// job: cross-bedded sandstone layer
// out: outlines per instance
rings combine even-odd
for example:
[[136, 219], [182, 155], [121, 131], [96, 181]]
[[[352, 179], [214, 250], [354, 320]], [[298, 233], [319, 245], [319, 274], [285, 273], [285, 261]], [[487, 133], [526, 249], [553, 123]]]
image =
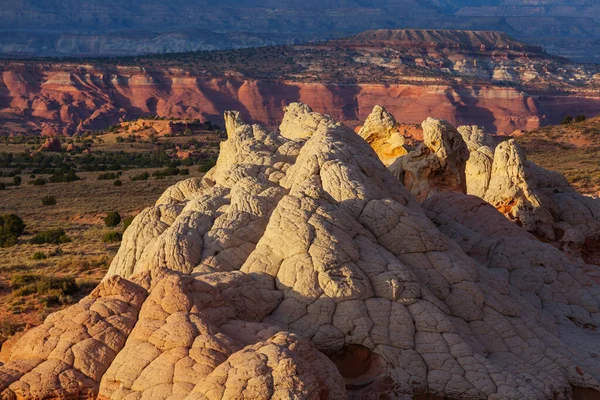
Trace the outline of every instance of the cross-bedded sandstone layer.
[[[358, 134], [303, 105], [291, 103], [278, 132], [244, 123], [235, 111], [225, 114], [228, 136], [216, 165], [204, 178], [182, 181], [165, 192], [155, 205], [135, 217], [103, 283], [81, 303], [53, 315], [14, 343], [0, 367], [0, 391], [2, 398], [195, 399], [284, 399], [407, 398], [422, 394], [464, 399], [572, 398], [572, 386], [600, 390], [599, 336], [596, 329], [600, 321], [600, 287], [583, 274], [583, 261], [537, 239], [481, 199], [459, 192], [470, 184], [464, 172], [472, 146], [465, 144], [459, 132], [439, 121], [426, 121], [424, 146], [402, 156], [414, 160], [416, 151], [439, 160], [435, 174], [415, 174], [415, 179], [436, 177], [429, 186], [445, 189], [423, 192], [423, 185], [402, 185]], [[460, 178], [439, 179], [440, 171]], [[410, 193], [417, 186], [422, 204]], [[428, 126], [437, 133], [428, 137]]]

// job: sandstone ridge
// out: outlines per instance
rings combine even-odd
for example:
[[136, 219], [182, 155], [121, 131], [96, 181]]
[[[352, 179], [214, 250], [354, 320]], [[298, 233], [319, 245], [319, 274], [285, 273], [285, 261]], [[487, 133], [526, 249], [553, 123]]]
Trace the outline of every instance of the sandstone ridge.
[[[237, 112], [225, 113], [228, 140], [222, 143], [218, 164], [202, 179], [190, 179], [174, 185], [152, 206], [136, 217], [129, 229], [104, 281], [83, 301], [54, 315], [13, 343], [0, 370], [1, 398], [196, 399], [348, 399], [409, 398], [420, 394], [459, 399], [573, 398], [573, 387], [600, 390], [599, 336], [595, 328], [600, 324], [600, 288], [581, 272], [582, 263], [528, 233], [479, 198], [456, 192], [465, 182], [454, 179], [442, 180], [448, 191], [432, 193], [420, 204], [383, 164], [366, 142], [351, 130], [299, 103], [288, 105], [284, 122], [277, 131], [245, 123]], [[468, 160], [468, 147], [454, 128], [431, 119], [427, 125], [443, 143], [424, 140], [448, 173], [460, 172]]]

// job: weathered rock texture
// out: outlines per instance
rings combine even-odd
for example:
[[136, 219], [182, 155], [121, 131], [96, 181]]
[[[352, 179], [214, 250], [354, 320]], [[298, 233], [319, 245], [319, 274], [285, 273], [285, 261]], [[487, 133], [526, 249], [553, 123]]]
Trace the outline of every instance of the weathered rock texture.
[[368, 117], [358, 133], [375, 151], [383, 163], [388, 166], [398, 157], [407, 154], [407, 150], [405, 146], [405, 138], [399, 131], [397, 122], [393, 116], [380, 106], [376, 105], [371, 113]]
[[[8, 363], [0, 367], [0, 393], [7, 399], [35, 397], [121, 399], [347, 399], [401, 398], [417, 395], [444, 396], [448, 398], [549, 399], [572, 397], [572, 386], [600, 390], [599, 335], [595, 329], [600, 323], [600, 287], [581, 273], [581, 264], [505, 219], [498, 211], [475, 197], [457, 193], [431, 193], [422, 207], [385, 167], [360, 135], [296, 103], [278, 133], [244, 123], [236, 112], [226, 113], [228, 139], [222, 145], [218, 164], [201, 180], [183, 181], [167, 191], [156, 205], [139, 214], [128, 229], [120, 249], [100, 287], [81, 303], [49, 317], [43, 325], [30, 331], [13, 346]], [[427, 143], [449, 174], [460, 165], [446, 160], [468, 149], [455, 129], [452, 140], [432, 135]], [[435, 121], [429, 121], [430, 128], [451, 129]]]
[[[563, 176], [555, 172], [543, 169], [528, 161], [524, 152], [513, 139], [498, 144], [496, 139], [477, 126], [462, 126], [456, 129], [445, 121], [429, 118], [423, 124], [423, 142], [407, 154], [396, 158], [389, 166], [390, 170], [418, 200], [423, 201], [441, 192], [463, 193], [480, 197], [493, 206], [510, 220], [545, 241], [553, 243], [558, 247], [587, 261], [597, 263], [600, 255], [600, 201], [580, 194], [571, 187]], [[393, 136], [385, 126], [372, 124], [374, 135], [380, 137], [382, 143]], [[390, 158], [378, 154], [384, 163], [389, 163]], [[377, 153], [377, 144], [371, 143]]]
[[405, 155], [397, 158], [389, 167], [393, 174], [401, 180], [406, 188], [419, 200], [423, 200], [439, 192], [452, 191], [466, 192], [465, 166], [469, 154], [466, 144], [457, 130], [448, 123], [442, 120], [429, 118], [422, 123], [423, 133], [423, 141], [416, 149]]

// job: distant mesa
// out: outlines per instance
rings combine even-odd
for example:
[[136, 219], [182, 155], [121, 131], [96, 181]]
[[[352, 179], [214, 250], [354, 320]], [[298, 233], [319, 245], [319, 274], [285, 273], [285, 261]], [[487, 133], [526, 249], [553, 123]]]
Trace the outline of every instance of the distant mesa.
[[392, 45], [410, 47], [437, 48], [444, 48], [490, 52], [496, 50], [507, 50], [534, 53], [543, 53], [542, 47], [528, 45], [503, 32], [489, 31], [447, 30], [417, 29], [384, 29], [380, 30], [367, 31], [354, 36], [346, 40], [350, 42], [379, 43], [386, 45]]
[[[537, 47], [524, 44], [504, 33], [483, 31], [460, 31], [403, 29], [368, 31], [349, 38], [297, 45], [131, 58], [100, 59], [81, 61], [37, 60], [0, 60], [0, 122], [7, 133], [22, 132], [52, 136], [103, 130], [122, 121], [152, 116], [164, 119], [195, 119], [223, 124], [222, 115], [228, 109], [239, 109], [245, 120], [275, 126], [283, 117], [282, 107], [291, 100], [312, 104], [317, 112], [329, 115], [352, 126], [360, 124], [376, 104], [384, 105], [390, 113], [403, 117], [398, 122], [417, 125], [430, 116], [443, 119], [454, 125], [478, 125], [495, 134], [509, 134], [516, 130], [528, 131], [559, 122], [568, 114], [596, 116], [600, 109], [600, 93], [597, 86], [598, 69], [592, 65], [580, 65], [547, 54]], [[157, 130], [170, 130], [169, 122], [156, 122]]]
[[[140, 213], [125, 232], [121, 246], [104, 279], [92, 293], [77, 304], [48, 316], [43, 324], [4, 344], [0, 366], [0, 396], [9, 399], [49, 398], [72, 399], [180, 398], [189, 400], [299, 398], [306, 399], [421, 398], [572, 399], [584, 389], [596, 397], [600, 392], [600, 285], [584, 272], [598, 267], [584, 261], [600, 231], [600, 201], [577, 194], [560, 176], [529, 163], [513, 139], [498, 143], [478, 126], [458, 127], [433, 117], [422, 123], [423, 140], [410, 143], [391, 161], [390, 143], [396, 143], [393, 121], [383, 107], [375, 107], [363, 134], [375, 148], [353, 130], [301, 103], [290, 103], [278, 130], [244, 122], [239, 112], [225, 112], [226, 137], [216, 164], [204, 177], [181, 181], [165, 191], [155, 204]], [[387, 169], [377, 152], [392, 162]]]

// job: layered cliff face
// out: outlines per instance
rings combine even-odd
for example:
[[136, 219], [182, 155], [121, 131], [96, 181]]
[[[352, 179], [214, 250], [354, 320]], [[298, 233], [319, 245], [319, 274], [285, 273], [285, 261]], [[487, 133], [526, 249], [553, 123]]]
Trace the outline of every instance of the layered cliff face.
[[519, 129], [534, 129], [545, 123], [556, 122], [564, 113], [593, 115], [600, 107], [600, 97], [574, 95], [528, 95], [514, 88], [476, 86], [446, 83], [434, 84], [379, 84], [375, 83], [353, 84], [329, 84], [291, 81], [277, 82], [239, 78], [209, 78], [163, 71], [146, 72], [129, 68], [100, 70], [86, 66], [65, 69], [16, 67], [2, 71], [0, 83], [0, 133], [10, 133], [14, 131], [9, 123], [20, 123], [22, 131], [72, 134], [79, 131], [103, 129], [124, 119], [148, 115], [209, 120], [222, 124], [221, 114], [228, 109], [239, 109], [245, 119], [274, 126], [283, 116], [281, 109], [290, 100], [306, 102], [319, 112], [331, 115], [338, 120], [354, 123], [365, 120], [374, 106], [380, 104], [407, 123], [419, 123], [431, 114], [455, 124], [475, 124], [484, 126], [488, 131], [509, 133]]
[[416, 30], [380, 30], [322, 43], [218, 52], [188, 53], [172, 56], [92, 60], [93, 64], [80, 64], [53, 62], [4, 62], [0, 64], [0, 128], [9, 133], [17, 130], [71, 134], [78, 131], [103, 129], [123, 118], [133, 118], [153, 114], [164, 117], [209, 119], [222, 123], [222, 113], [228, 109], [238, 109], [246, 120], [274, 125], [282, 118], [281, 108], [290, 101], [299, 101], [309, 104], [316, 110], [352, 125], [364, 120], [375, 104], [384, 106], [403, 123], [419, 123], [431, 115], [456, 124], [482, 125], [490, 132], [510, 133], [517, 129], [530, 130], [547, 123], [558, 123], [566, 114], [595, 116], [600, 108], [600, 93], [597, 88], [598, 69], [592, 66], [578, 65], [546, 54], [539, 48], [522, 43], [505, 34], [494, 32]]
[[[357, 399], [425, 395], [458, 398], [573, 398], [572, 386], [600, 390], [600, 362], [597, 357], [600, 317], [600, 287], [582, 274], [582, 264], [523, 230], [481, 199], [450, 191], [430, 195], [421, 205], [385, 167], [370, 147], [358, 134], [301, 104], [290, 104], [279, 131], [245, 123], [237, 112], [225, 113], [228, 140], [223, 143], [217, 165], [203, 179], [183, 180], [165, 192], [155, 205], [135, 217], [105, 279], [91, 295], [74, 306], [53, 315], [2, 352], [7, 355], [0, 366], [0, 392], [6, 398], [156, 398], [209, 399], [255, 398]], [[439, 159], [468, 151], [455, 129], [450, 141], [439, 128], [439, 144], [426, 139], [428, 146], [437, 146]], [[441, 125], [432, 119], [423, 130], [428, 139], [428, 129]]]

